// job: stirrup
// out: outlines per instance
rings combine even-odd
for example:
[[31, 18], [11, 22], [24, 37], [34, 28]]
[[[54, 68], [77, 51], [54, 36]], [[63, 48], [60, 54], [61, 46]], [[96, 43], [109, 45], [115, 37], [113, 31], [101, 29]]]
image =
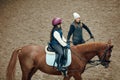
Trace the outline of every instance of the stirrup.
[[67, 74], [68, 71], [66, 70], [62, 70], [61, 72], [64, 77], [65, 77], [69, 76]]

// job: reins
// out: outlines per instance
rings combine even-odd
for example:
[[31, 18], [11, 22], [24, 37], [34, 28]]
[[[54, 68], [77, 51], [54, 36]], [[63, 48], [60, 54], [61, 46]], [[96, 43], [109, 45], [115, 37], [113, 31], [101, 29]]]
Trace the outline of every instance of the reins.
[[103, 64], [101, 63], [105, 61], [105, 56], [106, 58], [107, 53], [109, 50], [109, 44], [107, 48], [106, 48], [102, 57], [101, 60], [96, 60], [92, 63], [97, 62], [99, 62], [95, 64], [89, 63], [94, 66], [91, 66], [85, 69], [85, 70], [89, 68], [97, 66], [101, 64]]
[[94, 43], [95, 42], [95, 38], [90, 38], [86, 40], [84, 41], [86, 42], [90, 40], [93, 39]]
[[[87, 42], [92, 39], [95, 43], [95, 38], [90, 38], [84, 41]], [[74, 43], [72, 41], [68, 41], [68, 43]]]

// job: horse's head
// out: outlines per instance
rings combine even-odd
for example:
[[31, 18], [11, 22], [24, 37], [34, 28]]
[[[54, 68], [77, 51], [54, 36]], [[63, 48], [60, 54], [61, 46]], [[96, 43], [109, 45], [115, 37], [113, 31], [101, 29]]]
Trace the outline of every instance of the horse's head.
[[107, 46], [104, 48], [106, 49], [104, 49], [99, 52], [100, 54], [98, 56], [100, 60], [102, 65], [106, 68], [110, 67], [109, 66], [111, 54], [113, 46], [110, 41], [108, 41]]
[[111, 54], [113, 46], [111, 43], [111, 41], [106, 42], [108, 43], [99, 42], [95, 42], [82, 44], [75, 46], [74, 46], [71, 48], [74, 53], [78, 53], [74, 55], [78, 56], [81, 60], [88, 62], [86, 61], [88, 61], [93, 58], [93, 57], [97, 55], [98, 56], [100, 61], [103, 66], [105, 66], [105, 68], [108, 68], [109, 66]]

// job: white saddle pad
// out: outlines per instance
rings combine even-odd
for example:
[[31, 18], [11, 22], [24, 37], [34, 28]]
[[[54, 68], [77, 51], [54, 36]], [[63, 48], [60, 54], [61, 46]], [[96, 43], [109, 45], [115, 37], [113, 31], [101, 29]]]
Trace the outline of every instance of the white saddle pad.
[[[47, 49], [48, 46], [45, 47], [46, 57], [46, 62], [49, 66], [53, 66], [55, 59], [56, 53], [54, 52], [49, 52]], [[68, 67], [71, 63], [71, 52], [69, 48], [67, 58], [67, 62], [65, 66], [62, 67]], [[56, 62], [54, 66], [57, 67], [57, 63]]]

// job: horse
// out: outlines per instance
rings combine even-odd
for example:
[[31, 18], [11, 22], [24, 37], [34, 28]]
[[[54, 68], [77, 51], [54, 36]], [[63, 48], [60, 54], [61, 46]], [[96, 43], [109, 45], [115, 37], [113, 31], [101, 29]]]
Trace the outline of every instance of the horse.
[[[62, 75], [62, 73], [55, 68], [52, 67], [47, 65], [45, 60], [46, 60], [45, 54], [46, 55], [45, 51], [45, 47], [44, 46], [32, 45], [26, 45], [28, 46], [24, 46], [13, 51], [10, 61], [7, 68], [6, 79], [9, 80], [14, 80], [15, 78], [15, 68], [17, 60], [17, 56], [18, 57], [22, 72], [22, 80], [31, 80], [32, 76], [34, 75], [37, 70], [39, 70], [45, 73], [53, 75]], [[70, 80], [71, 76], [72, 77], [76, 80], [82, 80], [81, 74], [82, 76], [82, 74], [85, 70], [86, 65], [90, 59], [91, 60], [94, 56], [98, 56], [99, 60], [101, 61], [101, 65], [102, 65], [106, 68], [110, 67], [109, 66], [111, 54], [113, 46], [110, 41], [108, 42], [94, 42], [82, 44], [74, 46], [71, 46], [70, 49], [71, 49], [72, 61], [70, 65], [67, 70], [67, 76], [65, 76], [64, 75], [63, 80]]]

